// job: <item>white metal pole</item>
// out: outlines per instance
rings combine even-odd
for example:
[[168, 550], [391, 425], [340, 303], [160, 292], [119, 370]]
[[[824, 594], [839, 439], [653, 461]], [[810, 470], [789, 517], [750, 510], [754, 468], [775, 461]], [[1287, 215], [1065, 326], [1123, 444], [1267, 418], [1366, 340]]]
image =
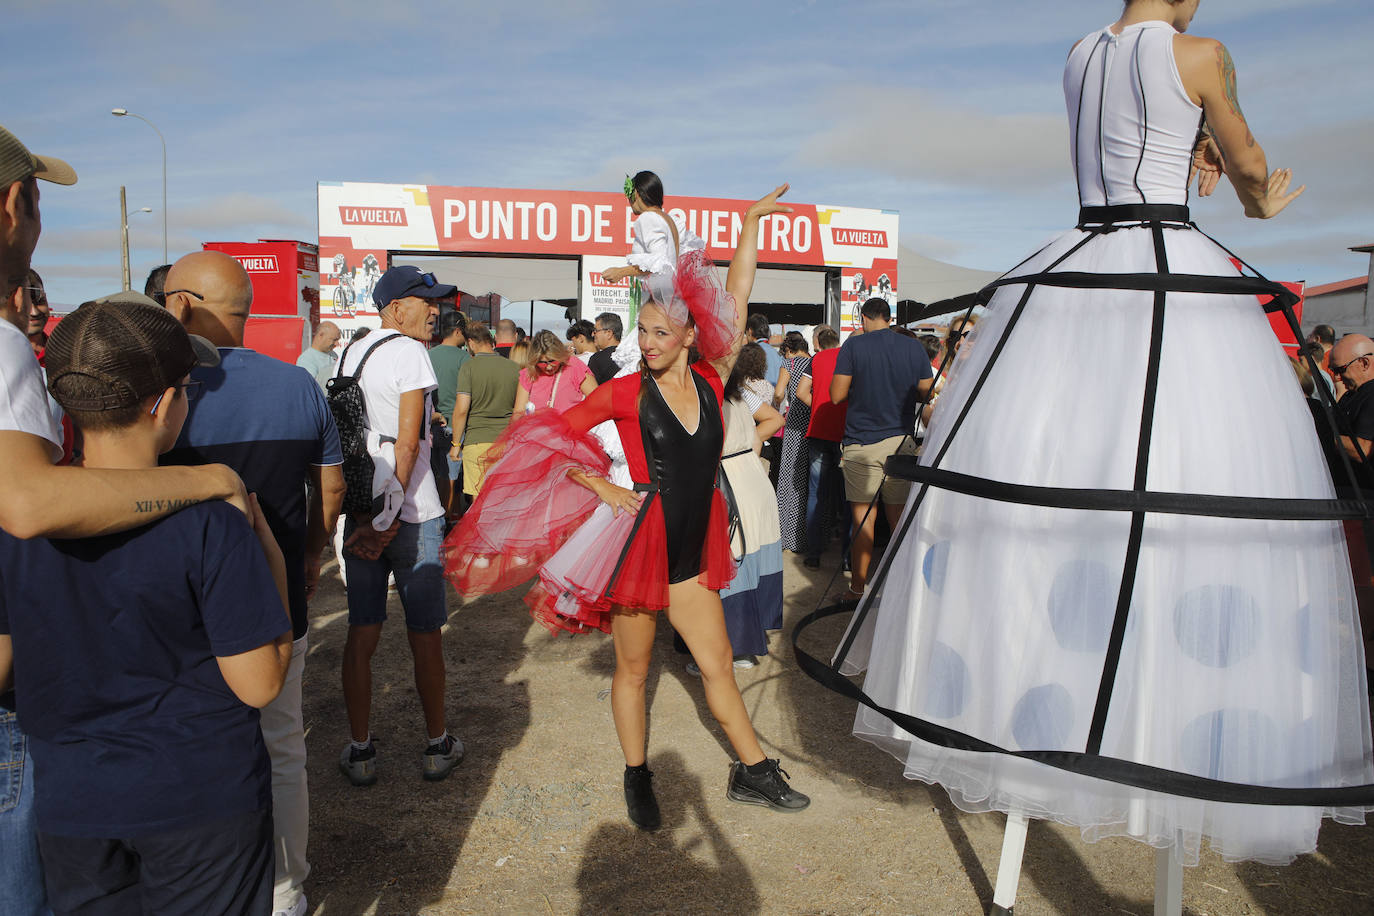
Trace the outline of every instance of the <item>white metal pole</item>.
[[1025, 815], [1011, 812], [1007, 817], [1001, 856], [998, 867], [994, 897], [991, 912], [992, 916], [1008, 916], [1012, 913], [1018, 888], [1029, 822]]

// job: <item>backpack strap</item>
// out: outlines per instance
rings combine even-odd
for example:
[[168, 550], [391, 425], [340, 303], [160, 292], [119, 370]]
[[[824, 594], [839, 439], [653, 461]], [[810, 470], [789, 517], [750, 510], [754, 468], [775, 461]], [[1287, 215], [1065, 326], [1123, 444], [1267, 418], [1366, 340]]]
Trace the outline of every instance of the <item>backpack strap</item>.
[[[398, 333], [376, 342], [368, 348], [359, 364], [352, 374], [356, 378], [361, 378], [364, 367], [375, 350], [391, 341], [406, 336]], [[343, 366], [348, 352], [358, 341], [354, 340], [348, 345], [340, 356], [338, 367], [336, 371], [336, 378], [341, 376]]]

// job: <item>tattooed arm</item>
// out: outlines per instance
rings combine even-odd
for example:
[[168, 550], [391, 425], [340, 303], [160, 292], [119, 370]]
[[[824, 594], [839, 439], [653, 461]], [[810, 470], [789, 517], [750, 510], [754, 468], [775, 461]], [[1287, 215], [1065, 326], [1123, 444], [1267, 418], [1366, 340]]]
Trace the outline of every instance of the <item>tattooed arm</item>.
[[227, 500], [246, 513], [248, 504], [242, 482], [234, 472], [223, 465], [127, 470], [58, 467], [53, 465], [46, 440], [18, 431], [0, 431], [0, 464], [8, 473], [7, 484], [0, 488], [0, 528], [17, 537], [85, 537], [135, 528], [192, 504], [215, 499]]
[[1264, 153], [1249, 128], [1238, 101], [1237, 78], [1234, 62], [1224, 45], [1212, 39], [1181, 35], [1175, 37], [1175, 57], [1185, 88], [1193, 100], [1203, 108], [1210, 140], [1203, 152], [1218, 156], [1221, 168], [1229, 178], [1248, 217], [1270, 218], [1281, 211], [1304, 190], [1305, 185], [1290, 193], [1291, 169], [1276, 169], [1271, 175]]

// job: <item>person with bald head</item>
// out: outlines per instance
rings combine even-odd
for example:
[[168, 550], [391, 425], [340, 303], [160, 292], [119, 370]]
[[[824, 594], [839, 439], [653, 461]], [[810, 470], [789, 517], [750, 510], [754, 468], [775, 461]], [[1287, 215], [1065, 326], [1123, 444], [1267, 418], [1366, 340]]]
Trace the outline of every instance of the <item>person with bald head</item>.
[[1346, 423], [1345, 431], [1354, 435], [1341, 435], [1341, 445], [1355, 462], [1368, 462], [1374, 446], [1374, 384], [1374, 341], [1362, 334], [1349, 334], [1336, 343], [1329, 353], [1330, 371], [1345, 391], [1338, 403], [1339, 411]]
[[296, 365], [307, 370], [324, 391], [328, 379], [333, 376], [337, 362], [337, 356], [334, 351], [340, 340], [342, 333], [339, 327], [331, 321], [321, 321], [313, 336], [311, 345], [304, 350], [296, 361]]
[[251, 492], [255, 492], [285, 558], [293, 633], [292, 661], [280, 696], [261, 710], [261, 728], [272, 764], [275, 865], [274, 912], [299, 916], [307, 910], [302, 886], [307, 874], [308, 797], [302, 707], [302, 679], [307, 647], [307, 602], [318, 582], [322, 553], [337, 523], [345, 488], [339, 436], [322, 390], [311, 373], [244, 347], [244, 330], [254, 294], [248, 274], [237, 260], [219, 251], [199, 251], [175, 261], [167, 276], [164, 305], [189, 331], [207, 338], [220, 349], [220, 366], [191, 372], [203, 394], [189, 405], [189, 415], [173, 450], [163, 457], [163, 464], [225, 463], [238, 472]]

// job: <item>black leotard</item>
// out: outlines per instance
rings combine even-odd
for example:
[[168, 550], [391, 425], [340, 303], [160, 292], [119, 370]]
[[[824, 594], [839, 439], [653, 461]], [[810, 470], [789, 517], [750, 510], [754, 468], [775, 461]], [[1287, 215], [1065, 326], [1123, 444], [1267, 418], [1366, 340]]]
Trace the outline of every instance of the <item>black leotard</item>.
[[656, 383], [650, 378], [643, 383], [640, 407], [640, 424], [645, 453], [657, 481], [665, 523], [668, 557], [669, 583], [675, 583], [696, 578], [701, 572], [702, 550], [709, 521], [713, 490], [720, 461], [724, 435], [720, 409], [709, 383], [692, 370], [699, 401], [699, 421], [695, 433], [689, 434], [662, 396]]

